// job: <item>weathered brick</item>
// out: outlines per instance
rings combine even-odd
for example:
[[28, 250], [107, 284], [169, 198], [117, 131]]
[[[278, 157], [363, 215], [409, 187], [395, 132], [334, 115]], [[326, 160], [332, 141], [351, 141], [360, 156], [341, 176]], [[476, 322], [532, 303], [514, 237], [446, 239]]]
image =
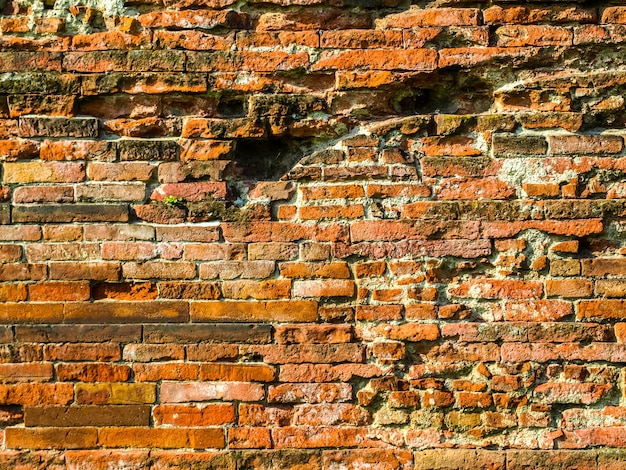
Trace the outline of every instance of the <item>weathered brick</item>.
[[9, 428], [6, 433], [6, 444], [8, 448], [21, 449], [70, 449], [93, 448], [97, 445], [98, 431], [94, 428], [82, 428], [65, 430], [63, 440], [59, 440], [59, 428]]
[[121, 301], [113, 303], [103, 301], [90, 303], [66, 303], [64, 310], [64, 321], [68, 323], [92, 323], [96, 322], [109, 323], [142, 323], [161, 320], [169, 322], [183, 322], [188, 320], [189, 307], [187, 302], [175, 301], [165, 301], [125, 302]]
[[78, 427], [101, 426], [148, 426], [150, 419], [150, 407], [142, 405], [120, 405], [112, 406], [101, 405], [97, 406], [51, 406], [47, 407], [25, 406], [24, 420], [26, 427]]
[[314, 321], [317, 317], [317, 302], [313, 301], [296, 300], [292, 301], [239, 301], [211, 302], [192, 302], [190, 313], [193, 322], [221, 321], [246, 322], [254, 321], [261, 322], [265, 321], [298, 322]]
[[76, 403], [80, 405], [126, 405], [149, 404], [156, 402], [156, 388], [154, 384], [113, 383], [93, 384], [84, 384], [80, 383], [75, 386], [76, 399]]
[[225, 403], [212, 403], [214, 404], [180, 405], [173, 405], [165, 404], [159, 405], [154, 408], [154, 412], [155, 424], [159, 426], [168, 425], [179, 427], [204, 426], [216, 426], [234, 423], [236, 418], [234, 405]]
[[161, 403], [179, 403], [218, 400], [259, 401], [265, 397], [264, 385], [239, 382], [212, 382], [190, 383], [165, 382], [161, 384], [160, 395]]

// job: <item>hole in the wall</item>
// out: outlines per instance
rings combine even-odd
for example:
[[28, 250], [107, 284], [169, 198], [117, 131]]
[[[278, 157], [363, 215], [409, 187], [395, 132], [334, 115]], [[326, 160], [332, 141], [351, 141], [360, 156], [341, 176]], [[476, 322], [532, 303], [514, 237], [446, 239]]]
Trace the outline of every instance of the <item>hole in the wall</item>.
[[243, 99], [235, 98], [226, 98], [222, 99], [218, 102], [217, 109], [218, 113], [223, 117], [240, 117], [245, 115], [245, 105]]
[[237, 141], [233, 158], [236, 168], [234, 172], [239, 179], [258, 181], [277, 180], [291, 169], [304, 155], [313, 150], [319, 139], [270, 139], [266, 140], [250, 139], [242, 139]]

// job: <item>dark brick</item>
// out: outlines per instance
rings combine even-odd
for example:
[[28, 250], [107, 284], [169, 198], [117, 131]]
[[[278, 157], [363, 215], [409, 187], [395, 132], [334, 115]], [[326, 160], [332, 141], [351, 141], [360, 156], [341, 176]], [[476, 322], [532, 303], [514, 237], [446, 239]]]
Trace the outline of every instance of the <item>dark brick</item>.
[[188, 325], [144, 325], [144, 341], [155, 343], [180, 342], [239, 342], [255, 344], [271, 342], [271, 325], [247, 324], [216, 323], [209, 325], [202, 325], [198, 324]]

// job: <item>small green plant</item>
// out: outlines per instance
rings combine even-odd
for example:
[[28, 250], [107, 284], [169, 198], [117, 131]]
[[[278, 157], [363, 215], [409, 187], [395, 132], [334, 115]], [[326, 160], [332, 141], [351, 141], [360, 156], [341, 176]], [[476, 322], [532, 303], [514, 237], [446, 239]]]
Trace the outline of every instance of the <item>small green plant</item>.
[[172, 195], [168, 195], [163, 200], [163, 202], [166, 206], [170, 207], [179, 205], [184, 203], [185, 202], [184, 198], [180, 197], [176, 197]]

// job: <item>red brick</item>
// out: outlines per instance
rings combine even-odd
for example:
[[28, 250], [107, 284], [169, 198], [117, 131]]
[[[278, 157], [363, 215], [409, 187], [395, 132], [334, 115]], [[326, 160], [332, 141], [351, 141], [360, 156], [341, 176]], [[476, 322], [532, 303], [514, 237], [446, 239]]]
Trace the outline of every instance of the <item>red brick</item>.
[[160, 399], [162, 403], [173, 403], [198, 402], [215, 400], [259, 401], [263, 399], [265, 395], [263, 384], [242, 383], [236, 382], [205, 382], [187, 383], [165, 382], [161, 384], [160, 393]]
[[92, 323], [96, 321], [110, 323], [142, 323], [150, 321], [161, 320], [172, 322], [180, 322], [187, 321], [189, 317], [189, 307], [187, 302], [177, 301], [162, 301], [156, 302], [152, 301], [138, 302], [110, 302], [103, 301], [90, 303], [69, 303], [64, 306], [64, 321], [68, 323]]
[[534, 393], [540, 402], [553, 403], [574, 403], [591, 404], [598, 401], [612, 390], [612, 385], [608, 385], [589, 383], [576, 384], [566, 383], [555, 383], [550, 382], [536, 386]]
[[88, 282], [43, 282], [29, 285], [29, 300], [34, 302], [69, 301], [89, 300], [91, 295], [90, 292], [90, 287]]
[[330, 363], [353, 362], [363, 362], [364, 358], [364, 348], [362, 344], [347, 343], [342, 344], [306, 344], [278, 345], [242, 346], [242, 353], [251, 353], [257, 355], [263, 356], [264, 361], [268, 364], [311, 363]]
[[216, 426], [234, 423], [236, 418], [234, 405], [228, 404], [214, 403], [216, 404], [196, 405], [157, 405], [153, 412], [156, 426], [194, 427], [197, 426]]
[[217, 363], [215, 364], [202, 364], [200, 370], [200, 380], [207, 381], [245, 382], [270, 382], [274, 381], [275, 375], [275, 371], [272, 367], [261, 364], [235, 364]]
[[362, 69], [385, 70], [406, 70], [417, 71], [432, 70], [436, 69], [437, 55], [435, 51], [428, 49], [398, 50], [373, 49], [369, 50], [362, 50], [322, 52], [318, 61], [313, 64], [312, 71], [333, 70], [345, 70]]
[[0, 323], [60, 323], [63, 319], [63, 303], [32, 304], [10, 303], [0, 304]]
[[245, 280], [225, 281], [221, 284], [222, 294], [225, 298], [238, 299], [247, 299], [251, 298], [261, 300], [288, 298], [291, 296], [291, 280], [274, 279], [259, 281]]
[[623, 140], [621, 136], [601, 135], [592, 136], [574, 135], [564, 135], [562, 136], [550, 136], [549, 139], [550, 150], [552, 154], [609, 154], [620, 153], [623, 148]]
[[88, 280], [116, 281], [120, 278], [121, 268], [119, 262], [104, 262], [94, 261], [92, 262], [54, 262], [49, 264], [50, 276], [50, 280], [75, 280], [79, 281]]
[[[98, 432], [96, 428], [89, 428], [69, 429], [61, 431], [60, 428], [9, 428], [6, 432], [6, 444], [8, 448], [23, 449], [70, 449], [95, 448], [97, 444]], [[63, 432], [63, 440], [59, 439], [59, 432]]]
[[57, 377], [59, 381], [101, 382], [121, 382], [128, 381], [131, 375], [131, 368], [126, 365], [122, 365], [98, 363], [70, 363], [68, 364], [58, 364], [56, 367]]
[[352, 297], [355, 292], [354, 281], [332, 280], [311, 280], [309, 281], [294, 281], [293, 288], [293, 295], [299, 297], [311, 298], [312, 297]]
[[383, 369], [375, 364], [360, 364], [346, 363], [334, 365], [328, 364], [308, 364], [285, 364], [280, 367], [279, 380], [282, 382], [331, 382], [339, 380], [345, 382], [357, 377], [369, 378], [383, 375]]
[[304, 300], [295, 300], [291, 301], [243, 301], [205, 302], [192, 302], [190, 312], [192, 321], [199, 322], [213, 321], [258, 322], [267, 321], [290, 322], [301, 322], [314, 321], [317, 317], [317, 302]]
[[48, 363], [24, 363], [22, 364], [0, 364], [0, 380], [2, 383], [23, 382], [46, 382], [52, 380], [53, 376], [53, 371], [52, 364]]
[[74, 392], [72, 384], [42, 384], [24, 383], [26, 384], [6, 385], [0, 385], [0, 404], [5, 405], [23, 405], [30, 406], [53, 405], [66, 405], [71, 403], [74, 399]]
[[121, 359], [120, 348], [119, 344], [109, 343], [99, 343], [95, 343], [51, 344], [44, 345], [44, 356], [46, 360], [53, 361], [116, 361]]
[[122, 265], [122, 271], [125, 278], [130, 279], [149, 279], [153, 278], [166, 279], [191, 279], [196, 277], [196, 265], [193, 263], [177, 261], [178, 262], [158, 261], [150, 262], [140, 263], [129, 262]]
[[93, 384], [85, 383], [78, 383], [75, 388], [76, 398], [76, 403], [82, 405], [122, 405], [151, 404], [156, 402], [156, 388], [155, 384], [115, 383], [97, 383]]
[[175, 433], [168, 429], [142, 427], [128, 428], [102, 428], [98, 430], [98, 447], [128, 447], [171, 448], [177, 449], [182, 448], [202, 449], [211, 448], [223, 448], [225, 444], [224, 430], [219, 428], [177, 428]]
[[283, 403], [325, 403], [346, 402], [351, 400], [352, 394], [352, 386], [349, 384], [336, 384], [332, 383], [326, 384], [296, 383], [292, 384], [282, 384], [268, 387], [268, 402]]
[[92, 286], [92, 295], [95, 300], [111, 299], [118, 300], [134, 300], [138, 301], [145, 300], [153, 300], [157, 298], [158, 294], [157, 288], [154, 283], [145, 282], [143, 283], [99, 283]]
[[250, 427], [231, 427], [228, 432], [228, 445], [229, 449], [247, 449], [272, 448], [272, 442], [269, 428], [261, 427], [254, 428]]
[[415, 342], [422, 341], [436, 341], [439, 337], [439, 327], [435, 324], [427, 324], [405, 323], [406, 324], [396, 325], [384, 324], [376, 327], [376, 332], [384, 337], [395, 340]]
[[479, 17], [479, 10], [474, 8], [428, 8], [426, 9], [412, 8], [405, 12], [389, 15], [384, 18], [377, 21], [377, 27], [386, 28], [409, 28], [435, 26], [469, 26], [478, 25]]
[[274, 337], [276, 342], [280, 344], [301, 343], [346, 343], [351, 341], [352, 337], [352, 325], [278, 325], [274, 327]]
[[540, 298], [543, 292], [542, 283], [530, 281], [502, 280], [491, 279], [479, 280], [468, 281], [461, 284], [457, 287], [449, 289], [450, 294], [454, 296], [461, 297], [492, 299], [500, 299], [498, 298], [511, 299]]
[[593, 284], [591, 281], [580, 279], [570, 279], [566, 280], [546, 280], [546, 294], [548, 297], [557, 296], [568, 298], [587, 297], [591, 296], [593, 289]]
[[140, 382], [148, 381], [155, 382], [162, 380], [197, 380], [199, 369], [198, 364], [178, 362], [163, 362], [156, 364], [134, 364], [133, 369], [135, 381]]

